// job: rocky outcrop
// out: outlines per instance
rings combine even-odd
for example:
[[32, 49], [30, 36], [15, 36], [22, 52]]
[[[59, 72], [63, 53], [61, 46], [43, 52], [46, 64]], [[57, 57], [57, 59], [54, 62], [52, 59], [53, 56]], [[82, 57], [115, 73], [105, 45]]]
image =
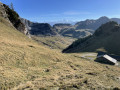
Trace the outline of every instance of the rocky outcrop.
[[50, 36], [57, 35], [57, 32], [54, 30], [56, 29], [54, 29], [47, 23], [34, 23], [31, 25], [30, 34], [33, 35], [41, 35]]
[[13, 26], [8, 17], [8, 13], [7, 15], [6, 11], [4, 7], [4, 4], [0, 2], [0, 17], [4, 18], [7, 22], [9, 26], [13, 27]]
[[0, 15], [1, 17], [6, 19], [9, 23], [10, 25], [14, 27], [18, 30], [26, 35], [29, 35], [29, 33], [25, 25], [21, 22], [20, 17], [14, 10], [10, 9], [7, 5], [0, 3]]
[[31, 30], [31, 25], [34, 23], [28, 20], [23, 18], [21, 18], [19, 19], [23, 22], [21, 23], [25, 23], [24, 24], [28, 30]]
[[40, 35], [47, 36], [51, 36], [58, 35], [55, 29], [52, 27], [47, 23], [35, 23], [25, 19], [21, 18], [21, 20], [26, 26], [28, 30], [31, 35], [35, 35], [39, 36]]

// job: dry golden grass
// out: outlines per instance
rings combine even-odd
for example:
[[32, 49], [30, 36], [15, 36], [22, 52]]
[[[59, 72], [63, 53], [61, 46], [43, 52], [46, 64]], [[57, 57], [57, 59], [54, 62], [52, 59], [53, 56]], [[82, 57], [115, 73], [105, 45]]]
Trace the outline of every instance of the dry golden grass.
[[63, 54], [56, 50], [53, 50], [43, 46], [32, 40], [28, 38], [24, 35], [18, 31], [11, 27], [9, 27], [3, 23], [0, 22], [0, 90], [10, 90], [8, 89], [15, 90], [22, 90], [26, 89], [27, 90], [31, 89], [35, 90], [42, 89], [52, 89], [50, 90], [56, 89], [56, 90], [60, 88], [67, 89], [74, 89], [76, 84], [78, 88], [85, 90], [86, 89], [95, 89], [93, 88], [100, 89], [108, 89], [117, 87], [120, 88], [120, 78], [119, 80], [120, 74], [120, 68], [115, 66], [111, 66], [99, 64], [92, 61], [90, 61], [80, 57], [76, 54]]

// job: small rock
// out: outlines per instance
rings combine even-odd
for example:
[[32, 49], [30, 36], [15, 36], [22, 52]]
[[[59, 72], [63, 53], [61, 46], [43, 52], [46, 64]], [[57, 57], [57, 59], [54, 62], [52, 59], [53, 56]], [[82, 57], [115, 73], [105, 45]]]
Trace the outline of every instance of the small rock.
[[47, 72], [51, 71], [48, 69], [43, 70], [46, 72]]
[[79, 89], [80, 88], [76, 85], [73, 85], [73, 88]]
[[120, 90], [120, 88], [116, 87], [114, 88], [112, 89], [114, 90]]
[[98, 74], [94, 72], [90, 72], [85, 74], [92, 75], [96, 76]]

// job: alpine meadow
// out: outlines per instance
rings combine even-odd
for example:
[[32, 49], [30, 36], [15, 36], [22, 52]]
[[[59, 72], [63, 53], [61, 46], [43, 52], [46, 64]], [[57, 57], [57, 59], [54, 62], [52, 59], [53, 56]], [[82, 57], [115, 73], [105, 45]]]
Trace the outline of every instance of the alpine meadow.
[[[59, 1], [51, 0], [44, 0], [46, 1], [38, 0], [32, 0], [28, 1], [18, 0], [1, 0], [0, 3], [0, 90], [120, 90], [120, 15], [120, 10], [119, 13], [116, 11], [120, 9], [120, 5], [117, 4], [120, 3], [120, 0], [113, 1], [103, 0], [99, 1], [79, 0], [57, 0]], [[113, 5], [112, 10], [109, 5]], [[92, 6], [88, 4], [92, 2]], [[118, 16], [113, 16], [116, 14]], [[101, 6], [101, 8], [98, 7]]]

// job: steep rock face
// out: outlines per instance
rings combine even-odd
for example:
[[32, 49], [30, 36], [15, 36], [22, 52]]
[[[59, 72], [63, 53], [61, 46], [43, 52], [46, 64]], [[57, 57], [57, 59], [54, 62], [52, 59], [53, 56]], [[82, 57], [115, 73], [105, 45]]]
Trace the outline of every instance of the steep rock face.
[[39, 35], [52, 36], [57, 35], [57, 33], [55, 29], [51, 27], [48, 23], [35, 23], [25, 19], [21, 18], [21, 20], [26, 26], [29, 31], [30, 34], [33, 35]]
[[23, 22], [21, 23], [25, 23], [24, 24], [28, 30], [31, 30], [31, 25], [34, 23], [28, 20], [23, 18], [21, 18], [19, 19]]
[[5, 19], [9, 24], [8, 25], [12, 27], [13, 27], [13, 26], [8, 17], [8, 13], [7, 15], [6, 11], [4, 7], [4, 4], [0, 2], [0, 17]]
[[57, 35], [56, 31], [47, 23], [33, 23], [31, 26], [30, 34], [35, 35], [45, 35], [49, 36], [53, 35]]
[[6, 18], [7, 18], [7, 13], [6, 15], [5, 9], [2, 3], [0, 1], [0, 16]]
[[111, 21], [107, 23], [102, 25], [102, 26], [97, 29], [93, 35], [82, 39], [79, 39], [76, 41], [74, 43], [64, 50], [62, 51], [65, 52], [69, 52], [67, 53], [72, 52], [70, 53], [77, 52], [93, 52], [99, 50], [100, 50], [110, 53], [120, 55], [120, 41], [119, 43], [120, 37], [120, 25], [115, 22]]
[[25, 25], [21, 22], [19, 15], [13, 10], [10, 9], [7, 5], [0, 3], [0, 15], [1, 17], [7, 19], [5, 20], [9, 20], [7, 21], [11, 24], [10, 25], [14, 27], [21, 32], [27, 35], [29, 34], [27, 29]]

